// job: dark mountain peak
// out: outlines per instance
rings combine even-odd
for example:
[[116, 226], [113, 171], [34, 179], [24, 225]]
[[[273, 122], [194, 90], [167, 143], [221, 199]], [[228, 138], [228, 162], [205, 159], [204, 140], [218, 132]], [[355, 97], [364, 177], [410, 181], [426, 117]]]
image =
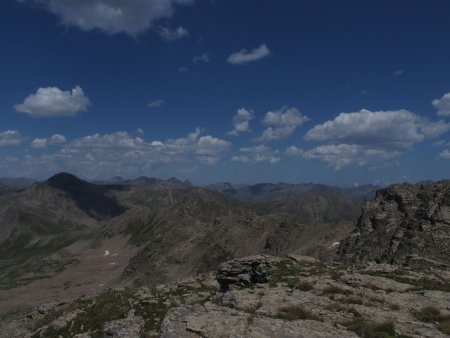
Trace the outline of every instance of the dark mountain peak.
[[80, 179], [74, 175], [66, 172], [62, 172], [57, 174], [56, 174], [48, 179], [46, 182], [52, 186], [59, 189], [63, 189], [71, 186], [88, 185], [89, 183]]
[[70, 198], [74, 200], [77, 206], [91, 216], [97, 219], [105, 219], [118, 216], [125, 212], [127, 209], [117, 203], [114, 198], [111, 197], [105, 194], [110, 190], [112, 186], [98, 185], [86, 182], [69, 173], [63, 172], [53, 176], [45, 182], [52, 187], [65, 192]]

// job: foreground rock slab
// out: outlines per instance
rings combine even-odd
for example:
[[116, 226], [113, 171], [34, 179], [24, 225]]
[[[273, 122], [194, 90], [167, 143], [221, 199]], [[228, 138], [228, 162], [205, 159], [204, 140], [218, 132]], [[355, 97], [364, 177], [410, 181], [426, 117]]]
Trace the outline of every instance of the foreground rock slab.
[[445, 269], [429, 268], [420, 270], [385, 264], [372, 264], [356, 267], [339, 264], [323, 264], [307, 257], [291, 256], [284, 258], [259, 255], [237, 259], [223, 263], [216, 274], [212, 273], [200, 275], [177, 283], [128, 289], [112, 289], [98, 295], [46, 305], [26, 313], [11, 314], [0, 320], [0, 337], [162, 337], [166, 338], [201, 337], [219, 338], [224, 337], [378, 337], [450, 337], [450, 272]]

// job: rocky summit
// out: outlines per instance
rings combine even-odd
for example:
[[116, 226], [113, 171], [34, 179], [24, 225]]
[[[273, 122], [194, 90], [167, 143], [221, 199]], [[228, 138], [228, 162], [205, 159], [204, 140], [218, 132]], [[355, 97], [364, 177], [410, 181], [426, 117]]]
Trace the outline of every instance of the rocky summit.
[[450, 273], [446, 270], [434, 268], [421, 269], [374, 263], [362, 268], [336, 263], [326, 265], [310, 257], [293, 255], [283, 258], [264, 255], [257, 255], [226, 262], [220, 266], [217, 273], [207, 273], [172, 284], [165, 284], [149, 287], [112, 289], [100, 294], [43, 305], [29, 312], [11, 314], [4, 318], [0, 325], [0, 337], [149, 337], [158, 336], [166, 338], [193, 337], [359, 337], [450, 337]]
[[366, 203], [355, 230], [342, 244], [339, 255], [339, 259], [356, 263], [364, 263], [370, 261], [414, 265], [450, 265], [450, 181], [442, 181], [437, 183], [421, 184], [399, 184], [378, 191], [374, 199]]

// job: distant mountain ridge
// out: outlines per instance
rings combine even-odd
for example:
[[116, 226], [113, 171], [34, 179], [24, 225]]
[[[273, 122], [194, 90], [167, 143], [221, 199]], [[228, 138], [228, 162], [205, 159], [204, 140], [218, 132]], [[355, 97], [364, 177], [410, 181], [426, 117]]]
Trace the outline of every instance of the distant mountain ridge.
[[207, 189], [215, 190], [242, 201], [253, 202], [265, 202], [280, 199], [298, 196], [304, 194], [341, 194], [357, 202], [361, 203], [366, 200], [373, 198], [376, 191], [382, 187], [371, 185], [364, 185], [356, 187], [343, 188], [334, 186], [330, 186], [322, 184], [308, 183], [292, 184], [294, 183], [260, 183], [252, 185], [246, 185], [244, 184], [236, 185], [226, 182], [221, 183], [217, 183], [206, 186]]
[[[14, 294], [16, 288], [34, 289], [47, 290], [50, 295], [56, 290], [52, 287], [69, 280], [84, 286], [59, 290], [66, 295], [78, 295], [83, 292], [120, 283], [148, 283], [174, 281], [216, 268], [218, 264], [227, 259], [259, 253], [282, 254], [297, 252], [328, 258], [334, 251], [332, 244], [348, 235], [360, 212], [360, 204], [339, 193], [313, 194], [308, 193], [259, 203], [240, 201], [226, 194], [192, 185], [175, 179], [163, 180], [142, 177], [135, 180], [126, 180], [116, 177], [103, 184], [90, 183], [68, 173], [60, 173], [24, 189], [0, 190], [0, 252], [3, 258], [0, 262], [0, 300], [4, 289]], [[90, 275], [97, 270], [95, 278]]]
[[0, 178], [0, 184], [2, 184], [9, 187], [18, 188], [27, 188], [29, 187], [38, 181], [34, 179], [24, 178]]
[[165, 180], [153, 177], [140, 176], [134, 179], [124, 179], [120, 176], [116, 176], [108, 180], [93, 181], [96, 183], [100, 184], [121, 185], [126, 185], [137, 186], [150, 189], [157, 189], [180, 188], [186, 188], [194, 186], [187, 180], [181, 181], [174, 177]]

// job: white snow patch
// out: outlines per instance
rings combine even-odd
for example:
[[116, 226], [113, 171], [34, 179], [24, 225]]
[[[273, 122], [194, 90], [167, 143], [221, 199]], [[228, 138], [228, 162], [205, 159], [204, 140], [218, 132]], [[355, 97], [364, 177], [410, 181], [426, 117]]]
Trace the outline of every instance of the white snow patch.
[[109, 250], [105, 250], [105, 252], [103, 256], [109, 256], [110, 254]]

